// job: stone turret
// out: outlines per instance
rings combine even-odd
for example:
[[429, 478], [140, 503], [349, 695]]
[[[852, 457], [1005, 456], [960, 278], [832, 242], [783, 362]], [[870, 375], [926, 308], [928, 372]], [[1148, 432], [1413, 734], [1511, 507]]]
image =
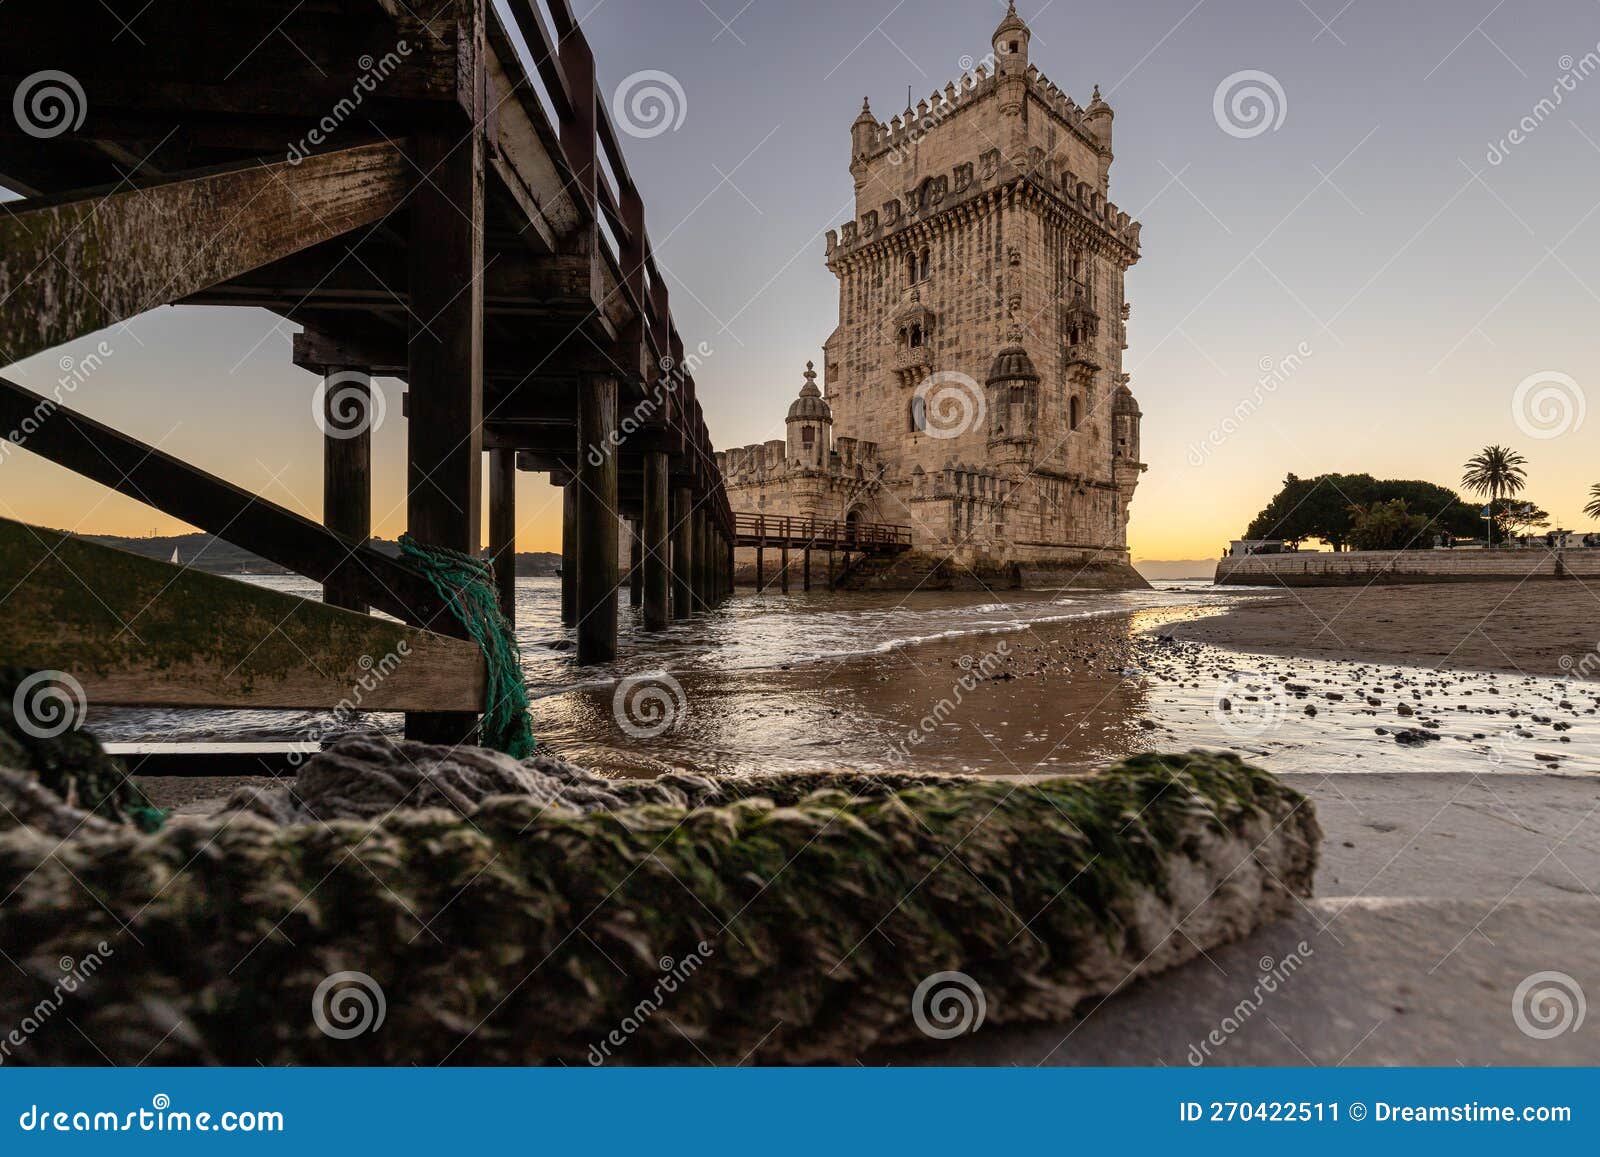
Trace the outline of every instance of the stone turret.
[[1091, 102], [1085, 111], [1085, 124], [1097, 141], [1100, 160], [1099, 185], [1102, 192], [1108, 188], [1109, 170], [1113, 157], [1112, 145], [1114, 113], [1110, 106], [1105, 102], [1097, 84], [1093, 90]]
[[1013, 3], [991, 39], [996, 67], [996, 89], [1001, 126], [998, 139], [1009, 166], [1022, 167], [1027, 150], [1026, 104], [1028, 84], [1030, 30], [1018, 15]]
[[829, 460], [833, 420], [831, 408], [816, 384], [817, 373], [809, 360], [804, 374], [805, 382], [787, 414], [787, 456], [791, 468], [821, 470]]
[[1140, 426], [1142, 414], [1131, 390], [1125, 382], [1118, 385], [1113, 398], [1113, 453], [1115, 459], [1136, 466], [1140, 463]]
[[1022, 342], [1020, 328], [1014, 325], [1008, 335], [1008, 344], [999, 350], [991, 364], [986, 379], [989, 415], [989, 444], [991, 461], [995, 464], [1025, 468], [1029, 466], [1038, 441], [1038, 411], [1040, 375]]
[[866, 158], [875, 146], [879, 130], [878, 122], [871, 111], [869, 99], [864, 97], [862, 109], [851, 128], [851, 171], [859, 183], [866, 177]]
[[1032, 33], [1016, 11], [1014, 3], [1010, 3], [1003, 19], [991, 38], [998, 77], [1014, 76], [1025, 79], [1029, 65], [1029, 41]]

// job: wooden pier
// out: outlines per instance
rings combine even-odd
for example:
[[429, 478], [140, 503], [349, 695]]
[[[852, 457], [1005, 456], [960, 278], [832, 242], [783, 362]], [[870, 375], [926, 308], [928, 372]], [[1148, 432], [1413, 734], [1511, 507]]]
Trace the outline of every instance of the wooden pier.
[[[92, 6], [9, 0], [1, 89], [10, 94], [58, 69], [80, 90], [66, 123], [43, 130], [23, 117], [0, 119], [0, 184], [26, 195], [0, 211], [0, 365], [16, 362], [166, 304], [263, 307], [298, 327], [292, 362], [325, 377], [324, 523], [317, 523], [0, 377], [0, 437], [323, 584], [325, 606], [156, 563], [133, 566], [50, 532], [13, 522], [0, 525], [1, 661], [74, 674], [95, 705], [334, 708], [363, 669], [403, 641], [448, 678], [397, 675], [359, 709], [405, 710], [407, 735], [451, 744], [474, 738], [484, 692], [483, 659], [453, 612], [418, 571], [371, 545], [371, 450], [361, 418], [377, 375], [406, 381], [408, 533], [421, 545], [477, 556], [485, 498], [501, 609], [514, 618], [515, 470], [541, 470], [564, 489], [565, 610], [581, 664], [616, 656], [619, 591], [635, 570], [646, 630], [700, 612], [731, 593], [735, 525], [645, 223], [645, 206], [597, 86], [594, 56], [566, 0], [257, 0], [249, 2], [109, 0]], [[274, 640], [273, 615], [298, 626], [302, 660], [252, 637], [234, 655], [222, 640], [252, 622]], [[116, 575], [156, 600], [147, 608], [79, 567]], [[638, 542], [637, 565], [618, 549], [626, 526]], [[283, 401], [311, 416], [298, 390]], [[58, 616], [27, 621], [22, 606]]]
[[[790, 552], [797, 549], [802, 555], [802, 590], [812, 590], [812, 552], [823, 551], [827, 558], [826, 581], [831, 589], [852, 568], [852, 555], [857, 563], [867, 557], [896, 555], [912, 549], [911, 528], [905, 525], [861, 522], [853, 519], [835, 520], [741, 512], [734, 515], [733, 547], [754, 548], [756, 560], [755, 583], [758, 590], [766, 590], [766, 553], [770, 548], [779, 551], [779, 585], [784, 594], [790, 591]], [[835, 553], [842, 556], [839, 567], [835, 567]]]

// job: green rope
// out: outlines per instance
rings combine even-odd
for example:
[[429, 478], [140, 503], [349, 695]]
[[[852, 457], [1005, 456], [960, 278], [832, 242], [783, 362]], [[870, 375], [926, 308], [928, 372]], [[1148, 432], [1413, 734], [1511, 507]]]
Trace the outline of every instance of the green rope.
[[487, 669], [486, 700], [481, 727], [483, 744], [521, 760], [536, 748], [528, 713], [530, 701], [523, 678], [520, 651], [512, 626], [500, 610], [490, 563], [453, 550], [423, 545], [406, 533], [398, 539], [403, 557], [419, 571], [448, 605], [484, 654]]

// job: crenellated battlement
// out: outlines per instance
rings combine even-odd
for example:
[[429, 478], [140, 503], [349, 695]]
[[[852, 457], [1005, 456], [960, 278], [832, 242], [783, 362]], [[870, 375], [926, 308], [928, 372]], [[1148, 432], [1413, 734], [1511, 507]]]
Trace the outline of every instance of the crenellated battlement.
[[885, 467], [877, 443], [849, 437], [838, 437], [829, 452], [824, 467], [818, 470], [802, 458], [789, 457], [786, 440], [776, 439], [716, 452], [713, 459], [728, 486], [751, 486], [787, 478], [798, 472], [811, 472], [850, 482], [864, 482], [881, 478]]
[[857, 218], [825, 233], [826, 256], [830, 265], [914, 225], [931, 220], [958, 207], [969, 205], [985, 194], [1024, 181], [1055, 196], [1061, 204], [1111, 242], [1128, 250], [1130, 263], [1138, 258], [1142, 224], [1122, 211], [1101, 192], [1098, 183], [1076, 173], [1038, 146], [1031, 149], [1021, 171], [1004, 165], [1000, 149], [987, 149], [973, 161], [960, 164], [947, 171], [923, 177], [902, 196], [889, 198], [877, 208], [864, 211]]
[[[996, 76], [982, 63], [887, 121], [878, 121], [864, 151], [857, 158], [872, 162], [890, 153], [906, 149], [966, 108], [980, 103], [996, 91]], [[1024, 77], [1030, 94], [1068, 130], [1096, 148], [1099, 143], [1082, 107], [1035, 66], [1030, 65]]]

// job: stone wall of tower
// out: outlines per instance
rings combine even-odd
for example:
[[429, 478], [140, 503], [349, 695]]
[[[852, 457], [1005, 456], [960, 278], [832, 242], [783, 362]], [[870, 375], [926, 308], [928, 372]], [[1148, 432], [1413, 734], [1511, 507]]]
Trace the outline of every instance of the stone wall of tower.
[[[1098, 99], [1087, 116], [1032, 68], [1023, 76], [973, 76], [887, 126], [858, 123], [852, 132], [852, 172], [857, 188], [857, 217], [830, 243], [829, 262], [840, 281], [840, 325], [825, 346], [828, 392], [838, 429], [877, 439], [894, 465], [892, 491], [928, 544], [998, 559], [1065, 557], [1087, 546], [1125, 550], [1129, 463], [1114, 471], [1111, 402], [1122, 373], [1124, 272], [1137, 257], [1138, 227], [1106, 201], [1110, 112]], [[937, 376], [952, 379], [947, 389], [936, 383], [928, 399], [957, 398], [960, 380], [974, 384], [989, 409], [1005, 403], [985, 383], [988, 364], [1014, 330], [1042, 373], [1032, 420], [1038, 444], [1028, 455], [994, 445], [983, 421], [948, 438], [918, 428], [911, 408], [920, 386]], [[926, 318], [923, 347], [907, 349], [900, 320]]]
[[[827, 263], [839, 282], [839, 325], [824, 344], [824, 376], [836, 440], [876, 443], [879, 468], [872, 492], [878, 520], [910, 524], [918, 548], [962, 563], [1054, 568], [1105, 556], [1126, 564], [1126, 520], [1138, 477], [1138, 407], [1124, 387], [1124, 274], [1139, 256], [1140, 226], [1108, 200], [1113, 113], [1098, 96], [1081, 108], [1029, 63], [1029, 35], [1012, 9], [996, 32], [989, 61], [884, 125], [865, 108], [850, 130], [850, 170], [855, 186], [856, 216], [827, 237]], [[760, 490], [730, 476], [736, 510], [779, 502], [776, 477]], [[1022, 380], [989, 380], [1002, 348], [1028, 369]], [[809, 512], [840, 518], [839, 491], [831, 486]]]

